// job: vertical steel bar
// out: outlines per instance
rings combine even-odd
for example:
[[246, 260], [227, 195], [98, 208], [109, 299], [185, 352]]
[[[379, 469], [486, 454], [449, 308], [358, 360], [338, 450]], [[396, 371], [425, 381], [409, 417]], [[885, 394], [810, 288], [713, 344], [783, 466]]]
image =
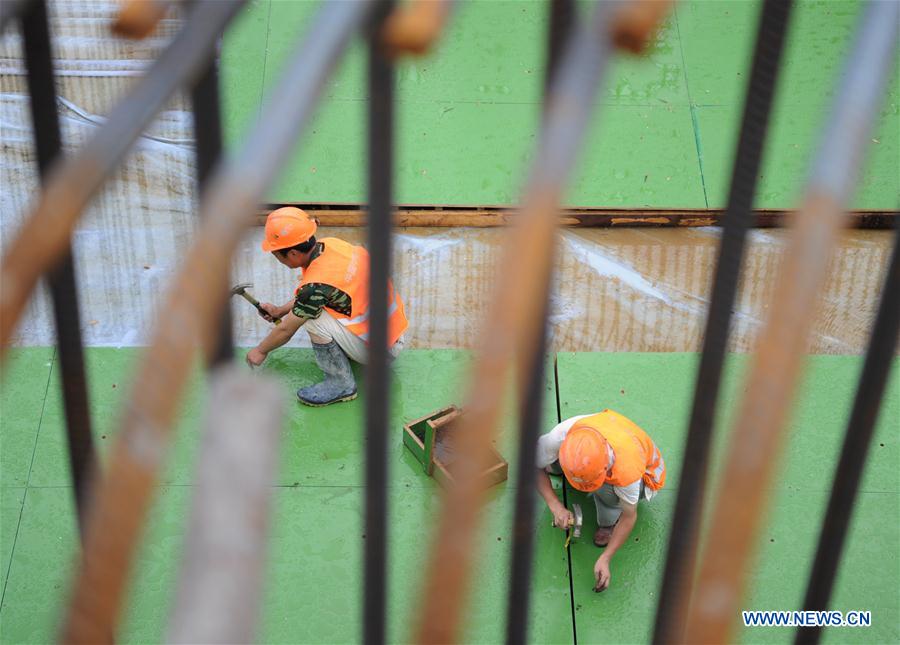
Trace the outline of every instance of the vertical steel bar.
[[[67, 430], [67, 441], [79, 529], [83, 533], [85, 522], [85, 511], [92, 470], [96, 462], [91, 427], [81, 332], [77, 288], [71, 244], [67, 244], [63, 261], [47, 275], [52, 301]], [[44, 181], [52, 163], [61, 152], [61, 142], [51, 45], [46, 4], [45, 0], [32, 0], [22, 16], [22, 25], [31, 113], [33, 121], [38, 164], [41, 177]]]
[[[900, 225], [896, 229], [894, 245], [882, 292], [881, 300], [869, 344], [852, 411], [849, 420], [839, 462], [833, 478], [831, 494], [821, 531], [816, 555], [807, 588], [803, 609], [807, 611], [823, 611], [827, 610], [867, 456], [898, 341], [900, 329]], [[795, 642], [799, 645], [813, 645], [819, 642], [822, 634], [822, 627], [798, 628]]]
[[0, 35], [10, 23], [24, 12], [31, 0], [3, 0], [0, 4]]
[[687, 642], [731, 642], [759, 532], [768, 506], [768, 493], [778, 465], [789, 412], [800, 375], [805, 348], [820, 290], [840, 227], [846, 222], [844, 209], [857, 178], [869, 135], [894, 64], [900, 18], [900, 4], [893, 2], [871, 2], [866, 9], [833, 104], [831, 118], [822, 135], [822, 142], [813, 166], [802, 210], [797, 214], [767, 322], [747, 378], [747, 387], [732, 435], [723, 477], [698, 569], [696, 595], [691, 601], [685, 632]]
[[[506, 641], [510, 644], [527, 642], [534, 536], [535, 494], [535, 467], [536, 445], [543, 416], [545, 368], [548, 339], [548, 321], [555, 251], [555, 243], [550, 243], [550, 268], [544, 284], [532, 285], [537, 292], [543, 294], [541, 306], [543, 325], [538, 329], [534, 344], [535, 350], [532, 367], [526, 374], [527, 381], [520, 404], [519, 445], [514, 513], [512, 532], [511, 571], [508, 598]], [[548, 94], [562, 54], [563, 47], [570, 32], [575, 9], [573, 0], [551, 0], [545, 80], [545, 94]]]
[[392, 257], [392, 232], [394, 140], [394, 70], [381, 37], [381, 28], [394, 3], [390, 0], [379, 0], [374, 11], [368, 42], [368, 85], [370, 101], [368, 116], [368, 180], [369, 206], [368, 243], [371, 260], [369, 307], [370, 322], [366, 380], [365, 412], [366, 416], [366, 462], [364, 571], [363, 642], [379, 645], [385, 642], [385, 618], [388, 496], [387, 477], [388, 422], [390, 411], [390, 378], [388, 344], [388, 311], [389, 281]]
[[548, 93], [558, 65], [562, 55], [564, 45], [571, 31], [576, 14], [575, 0], [549, 0], [549, 7], [548, 46], [546, 56], [546, 63], [544, 80], [545, 84], [544, 93]]
[[421, 56], [428, 53], [440, 36], [457, 0], [411, 0], [387, 17], [383, 25], [382, 34], [382, 42], [390, 55], [395, 56], [404, 53]]
[[300, 41], [288, 59], [279, 83], [266, 100], [261, 118], [248, 136], [240, 152], [218, 165], [201, 205], [205, 235], [197, 237], [170, 289], [149, 348], [145, 351], [128, 401], [124, 407], [108, 465], [92, 496], [86, 538], [60, 640], [71, 642], [100, 642], [116, 631], [128, 578], [158, 477], [170, 444], [173, 422], [188, 376], [197, 342], [213, 337], [218, 329], [218, 319], [228, 295], [227, 271], [233, 255], [255, 213], [259, 200], [273, 181], [310, 118], [327, 81], [352, 35], [363, 25], [372, 5], [368, 2], [325, 2], [309, 28], [309, 37]]
[[685, 576], [693, 575], [698, 527], [702, 513], [710, 447], [721, 376], [729, 334], [732, 309], [735, 302], [747, 231], [754, 219], [752, 208], [767, 129], [793, 0], [767, 0], [763, 5], [745, 101], [741, 130], [734, 164], [728, 204], [723, 221], [722, 237], [695, 389], [694, 400], [685, 446], [684, 456], [674, 515], [678, 520], [671, 529], [667, 556], [658, 603], [653, 639], [655, 643], [673, 642], [681, 638], [685, 613], [690, 599], [682, 592]]
[[421, 643], [443, 643], [459, 639], [460, 620], [469, 581], [469, 566], [478, 549], [476, 538], [485, 493], [475, 466], [491, 443], [501, 419], [501, 406], [510, 370], [515, 372], [520, 393], [534, 363], [535, 341], [544, 325], [545, 307], [539, 290], [549, 283], [551, 253], [549, 247], [555, 243], [559, 204], [567, 179], [579, 156], [584, 133], [604, 71], [610, 57], [611, 43], [607, 28], [610, 14], [623, 5], [616, 3], [597, 2], [594, 17], [578, 26], [554, 81], [521, 211], [516, 218], [505, 245], [503, 262], [490, 311], [480, 338], [480, 351], [472, 369], [466, 400], [467, 414], [456, 431], [458, 455], [457, 484], [445, 492], [434, 544], [425, 575], [426, 583], [414, 639]]
[[211, 371], [207, 409], [201, 433], [201, 442], [176, 596], [172, 608], [165, 643], [256, 643], [266, 559], [275, 475], [277, 471], [279, 438], [285, 409], [283, 386], [275, 379], [249, 373], [241, 366], [234, 363]]
[[[207, 180], [221, 155], [223, 147], [222, 142], [221, 109], [218, 64], [218, 47], [216, 47], [206, 68], [192, 89], [191, 97], [196, 137], [197, 178], [199, 199], [202, 200]], [[210, 366], [216, 366], [232, 360], [234, 352], [231, 309], [229, 304], [223, 311], [219, 321], [220, 327], [212, 348], [209, 359]]]
[[[179, 86], [193, 83], [202, 70], [214, 42], [241, 5], [244, 0], [196, 0], [182, 29], [138, 83], [111, 111], [103, 126], [70, 158], [53, 164], [37, 202], [6, 249], [0, 267], [0, 361], [5, 357], [7, 344], [38, 280], [57, 265], [64, 253], [84, 208], [159, 109]], [[41, 239], [41, 245], [29, 244], [31, 239]]]

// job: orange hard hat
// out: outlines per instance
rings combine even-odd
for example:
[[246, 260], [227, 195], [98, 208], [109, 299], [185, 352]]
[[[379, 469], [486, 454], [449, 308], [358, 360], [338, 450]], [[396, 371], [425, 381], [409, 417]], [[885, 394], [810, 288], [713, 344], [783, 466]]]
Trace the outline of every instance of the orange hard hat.
[[569, 431], [561, 445], [559, 455], [559, 463], [569, 483], [575, 488], [584, 492], [591, 492], [600, 488], [605, 481], [609, 462], [609, 454], [607, 441], [600, 432], [593, 428], [584, 426], [576, 426]]
[[308, 241], [314, 236], [317, 230], [317, 222], [304, 211], [295, 207], [283, 207], [270, 212], [266, 221], [264, 239], [262, 243], [262, 251], [269, 252], [289, 248]]

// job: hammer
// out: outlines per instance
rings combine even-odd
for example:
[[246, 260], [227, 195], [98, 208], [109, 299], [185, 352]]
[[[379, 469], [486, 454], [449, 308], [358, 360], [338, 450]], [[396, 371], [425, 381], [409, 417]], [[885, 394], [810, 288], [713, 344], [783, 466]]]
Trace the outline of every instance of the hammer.
[[[258, 301], [246, 291], [246, 289], [253, 286], [252, 283], [242, 283], [234, 286], [229, 293], [232, 295], [240, 295], [256, 308], [262, 315], [266, 316], [270, 315], [263, 309], [262, 309]], [[273, 321], [275, 325], [280, 324], [281, 320], [280, 318], [274, 318]]]
[[[580, 538], [583, 522], [583, 513], [580, 505], [576, 503], [573, 503], [572, 508], [574, 519], [574, 521], [568, 533], [564, 547], [567, 549], [572, 538]], [[555, 527], [555, 524], [551, 525]]]

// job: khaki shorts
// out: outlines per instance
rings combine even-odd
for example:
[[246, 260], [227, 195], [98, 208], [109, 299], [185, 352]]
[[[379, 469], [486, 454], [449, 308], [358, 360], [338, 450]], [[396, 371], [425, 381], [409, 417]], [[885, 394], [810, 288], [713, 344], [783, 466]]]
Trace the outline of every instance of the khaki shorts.
[[[362, 364], [366, 363], [368, 349], [366, 343], [342, 324], [325, 309], [317, 318], [308, 320], [303, 324], [307, 331], [317, 336], [335, 341], [350, 359]], [[401, 352], [405, 343], [405, 339], [402, 335], [389, 350], [390, 355], [394, 358]]]

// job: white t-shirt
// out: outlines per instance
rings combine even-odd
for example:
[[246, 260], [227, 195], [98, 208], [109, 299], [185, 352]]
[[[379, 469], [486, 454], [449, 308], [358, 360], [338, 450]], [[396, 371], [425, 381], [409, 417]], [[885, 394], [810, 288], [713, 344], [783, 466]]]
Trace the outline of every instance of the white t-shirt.
[[[577, 415], [561, 422], [548, 432], [540, 437], [538, 441], [536, 461], [536, 466], [542, 469], [549, 466], [558, 460], [560, 447], [569, 431], [577, 421], [592, 415]], [[626, 486], [613, 486], [614, 492], [621, 501], [631, 505], [637, 504], [640, 498], [641, 486], [641, 478]], [[645, 486], [644, 491], [644, 498], [650, 500], [656, 492]]]

